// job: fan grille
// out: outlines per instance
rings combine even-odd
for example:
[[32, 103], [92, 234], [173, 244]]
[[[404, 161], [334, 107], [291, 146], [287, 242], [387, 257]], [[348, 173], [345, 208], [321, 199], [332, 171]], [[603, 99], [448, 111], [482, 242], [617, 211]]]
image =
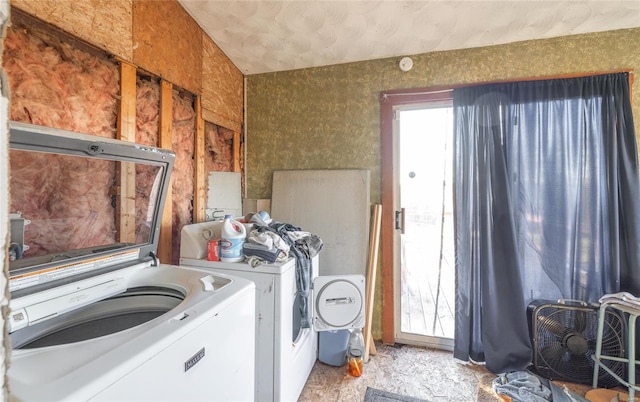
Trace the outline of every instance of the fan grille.
[[[542, 306], [535, 310], [534, 319], [533, 343], [535, 348], [534, 363], [536, 371], [544, 377], [556, 380], [563, 380], [578, 383], [591, 384], [593, 377], [594, 362], [592, 357], [595, 353], [598, 330], [598, 310], [594, 308], [560, 305]], [[606, 311], [603, 334], [602, 355], [625, 358], [624, 341], [624, 322], [620, 316], [614, 312]], [[619, 384], [616, 379], [601, 369], [598, 380], [600, 387], [610, 388]], [[608, 360], [602, 362], [619, 376], [624, 378], [625, 364], [621, 362]]]

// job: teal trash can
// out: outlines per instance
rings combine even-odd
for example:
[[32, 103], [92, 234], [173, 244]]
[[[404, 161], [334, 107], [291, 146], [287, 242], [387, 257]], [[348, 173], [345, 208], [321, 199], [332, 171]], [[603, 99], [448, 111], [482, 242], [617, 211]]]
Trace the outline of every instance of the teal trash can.
[[346, 361], [346, 356], [350, 331], [346, 329], [333, 331], [325, 331], [319, 332], [319, 340], [318, 359], [323, 363], [339, 367], [344, 365]]

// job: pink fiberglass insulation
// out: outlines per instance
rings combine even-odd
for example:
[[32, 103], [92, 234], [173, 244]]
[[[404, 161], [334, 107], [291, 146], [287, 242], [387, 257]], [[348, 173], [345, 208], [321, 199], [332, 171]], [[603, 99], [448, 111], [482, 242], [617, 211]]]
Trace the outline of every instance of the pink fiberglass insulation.
[[136, 142], [142, 144], [153, 146], [158, 146], [159, 118], [160, 86], [157, 81], [138, 77], [136, 85]]
[[224, 128], [207, 122], [205, 126], [205, 172], [209, 172], [213, 171], [220, 172], [229, 172], [233, 171], [233, 131]]
[[116, 65], [102, 58], [80, 50], [54, 37], [38, 31], [29, 31], [25, 29], [9, 28], [4, 43], [3, 66], [8, 77], [11, 94], [10, 114], [12, 120], [106, 137], [115, 138], [119, 73]]
[[193, 104], [193, 99], [191, 95], [181, 94], [174, 90], [173, 94], [172, 123], [172, 146], [176, 156], [172, 176], [173, 225], [172, 240], [173, 244], [172, 255], [173, 264], [179, 264], [180, 237], [182, 226], [192, 223], [192, 219], [194, 184], [194, 163], [193, 159], [195, 134], [195, 110]]
[[[195, 113], [192, 96], [173, 90], [172, 95], [172, 149], [176, 155], [171, 179], [172, 187], [172, 207], [173, 211], [172, 222], [172, 264], [179, 264], [180, 233], [183, 226], [193, 222], [192, 218], [194, 183], [194, 167]], [[136, 119], [137, 130], [136, 135], [136, 142], [157, 147], [159, 127], [160, 95], [160, 84], [154, 80], [138, 78], [137, 82]], [[137, 181], [141, 187], [145, 188], [152, 184], [154, 177], [150, 171], [137, 170]], [[135, 211], [139, 217], [143, 217], [145, 211]], [[144, 195], [138, 194], [136, 197], [137, 201], [147, 201], [140, 198]], [[145, 228], [141, 228], [138, 232], [142, 233]]]
[[[220, 172], [233, 172], [233, 131], [217, 125], [207, 122], [205, 125], [205, 172], [209, 172], [213, 171]], [[242, 157], [244, 154], [243, 144], [241, 144], [240, 151], [240, 165], [241, 171], [244, 170]], [[242, 176], [242, 181], [241, 185], [244, 194], [244, 176]]]
[[[39, 31], [9, 27], [4, 42], [3, 66], [8, 79], [11, 97], [10, 116], [12, 120], [113, 138], [115, 134], [117, 110], [116, 112], [119, 74], [116, 66], [102, 58], [77, 49], [55, 37]], [[22, 212], [23, 217], [33, 222], [25, 227], [25, 243], [31, 247], [24, 256], [32, 256], [91, 245], [112, 243], [116, 240], [114, 212], [108, 192], [115, 176], [115, 165], [107, 162], [89, 163], [82, 158], [62, 157], [54, 155], [37, 155], [21, 152], [11, 156], [10, 165], [11, 173], [10, 212]]]

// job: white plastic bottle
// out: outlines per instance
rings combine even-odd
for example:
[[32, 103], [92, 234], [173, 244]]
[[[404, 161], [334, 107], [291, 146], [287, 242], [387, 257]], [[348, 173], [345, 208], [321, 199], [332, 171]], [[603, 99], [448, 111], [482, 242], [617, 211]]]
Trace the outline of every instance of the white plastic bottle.
[[355, 328], [351, 330], [348, 345], [347, 359], [348, 363], [348, 372], [351, 376], [358, 377], [362, 376], [363, 366], [364, 342], [362, 333], [360, 328]]
[[246, 236], [246, 229], [240, 222], [233, 220], [231, 215], [225, 215], [221, 231], [220, 250], [220, 261], [225, 262], [239, 262], [244, 260], [243, 250], [243, 246]]

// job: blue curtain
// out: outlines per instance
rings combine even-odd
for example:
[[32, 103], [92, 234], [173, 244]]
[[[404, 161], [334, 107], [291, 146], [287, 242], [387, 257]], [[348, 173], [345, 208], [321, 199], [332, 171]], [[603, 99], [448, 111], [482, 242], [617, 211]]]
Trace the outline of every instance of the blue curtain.
[[456, 253], [456, 324], [454, 356], [460, 360], [486, 362], [487, 368], [496, 373], [522, 369], [530, 363], [532, 355], [526, 309], [531, 300], [573, 299], [594, 302], [606, 293], [627, 291], [640, 296], [640, 182], [638, 174], [637, 146], [630, 103], [628, 73], [585, 77], [472, 86], [454, 90], [454, 186]]

